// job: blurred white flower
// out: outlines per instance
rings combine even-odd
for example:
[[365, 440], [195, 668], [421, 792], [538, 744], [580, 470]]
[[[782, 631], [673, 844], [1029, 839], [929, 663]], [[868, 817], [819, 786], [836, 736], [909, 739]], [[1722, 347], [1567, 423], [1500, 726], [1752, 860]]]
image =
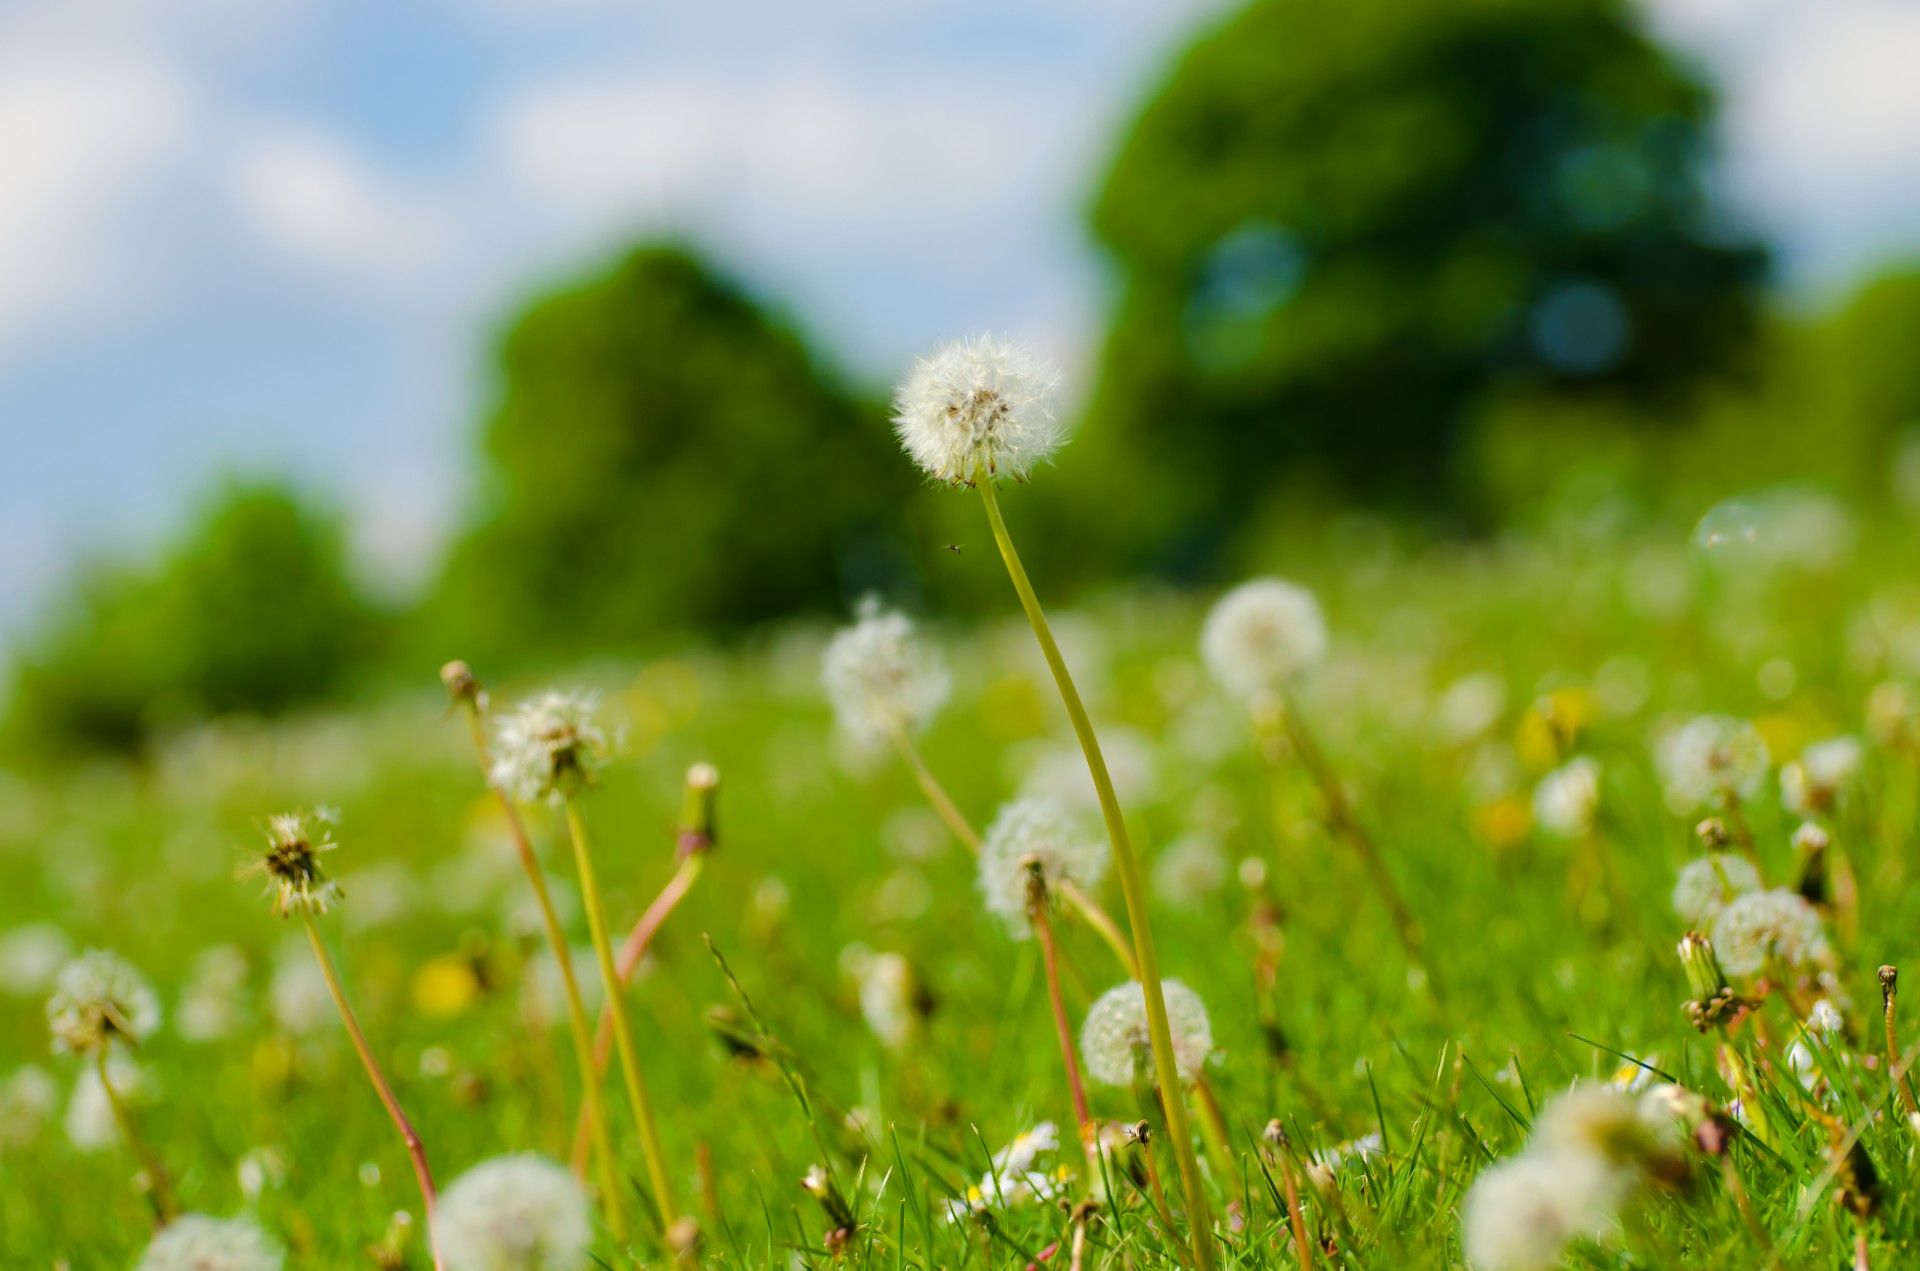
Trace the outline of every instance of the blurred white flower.
[[57, 972], [72, 959], [72, 943], [60, 928], [50, 923], [36, 922], [13, 928], [0, 935], [0, 992], [17, 997], [35, 997], [47, 991]]
[[45, 1070], [33, 1065], [22, 1065], [0, 1083], [0, 1157], [29, 1145], [38, 1139], [57, 1109], [60, 1092], [54, 1080]]
[[989, 334], [953, 343], [916, 362], [894, 397], [896, 435], [910, 458], [933, 479], [950, 484], [970, 483], [981, 473], [1024, 481], [1034, 466], [1048, 459], [1066, 438], [1054, 405], [1060, 376], [1056, 369], [1017, 343]]
[[1457, 745], [1477, 739], [1498, 723], [1506, 709], [1508, 690], [1505, 680], [1494, 672], [1481, 672], [1464, 676], [1452, 683], [1439, 697], [1433, 708], [1433, 728], [1443, 740]]
[[1200, 640], [1201, 655], [1213, 677], [1231, 693], [1248, 699], [1279, 689], [1288, 681], [1313, 667], [1325, 655], [1328, 639], [1325, 621], [1315, 595], [1300, 586], [1276, 579], [1261, 579], [1243, 584], [1224, 595], [1207, 617]]
[[[1134, 1080], [1137, 1065], [1151, 1079], [1150, 1039], [1144, 989], [1138, 981], [1130, 981], [1105, 992], [1090, 1008], [1082, 1031], [1082, 1050], [1088, 1073], [1097, 1080], [1114, 1086], [1129, 1086]], [[1175, 978], [1161, 981], [1176, 1068], [1183, 1083], [1195, 1081], [1212, 1049], [1211, 1025], [1205, 1006], [1197, 994]]]
[[187, 1213], [173, 1220], [156, 1235], [136, 1265], [136, 1271], [279, 1271], [285, 1265], [285, 1250], [252, 1220], [244, 1217], [223, 1220], [196, 1213]]
[[1345, 1165], [1367, 1161], [1380, 1155], [1384, 1150], [1384, 1140], [1381, 1134], [1374, 1132], [1356, 1139], [1344, 1141], [1332, 1147], [1313, 1153], [1310, 1159], [1312, 1163], [1325, 1170], [1336, 1171]]
[[1857, 739], [1849, 736], [1838, 736], [1807, 746], [1799, 758], [1784, 765], [1780, 772], [1783, 806], [1794, 815], [1809, 816], [1830, 809], [1858, 770], [1863, 756], [1863, 747]]
[[[1068, 808], [1092, 814], [1100, 813], [1099, 798], [1083, 750], [1075, 743], [1048, 743], [1039, 748], [1021, 787], [1022, 797], [1052, 801]], [[1137, 809], [1154, 803], [1159, 787], [1159, 761], [1153, 740], [1137, 729], [1120, 726], [1100, 729], [1101, 752], [1117, 797], [1124, 808]]]
[[597, 702], [591, 693], [543, 692], [498, 722], [495, 733], [491, 781], [522, 802], [532, 803], [545, 799], [557, 803], [590, 787], [606, 760], [606, 740], [591, 718]]
[[1087, 891], [1097, 886], [1107, 869], [1108, 851], [1106, 844], [1051, 803], [1039, 800], [1021, 800], [1005, 805], [988, 830], [981, 847], [978, 866], [978, 885], [987, 910], [1000, 917], [1017, 939], [1032, 934], [1028, 906], [1030, 870], [1036, 868], [1050, 891], [1066, 880]]
[[828, 645], [822, 661], [822, 679], [840, 726], [860, 743], [871, 746], [886, 742], [896, 731], [909, 734], [923, 728], [949, 697], [950, 679], [931, 652], [915, 636], [912, 621], [900, 611], [881, 609], [878, 599], [870, 596], [860, 602], [855, 623], [841, 630]]
[[268, 995], [272, 1016], [282, 1031], [292, 1036], [305, 1036], [316, 1032], [331, 1023], [335, 1009], [324, 974], [305, 945], [289, 943], [269, 984]]
[[92, 1054], [109, 1048], [116, 1042], [134, 1045], [160, 1025], [159, 1002], [143, 977], [126, 961], [110, 951], [91, 950], [59, 971], [46, 1011], [55, 1053]]
[[472, 1168], [448, 1185], [439, 1202], [439, 1235], [449, 1271], [578, 1271], [586, 1266], [592, 1231], [589, 1199], [569, 1170], [534, 1153], [495, 1157]]
[[1533, 809], [1535, 822], [1550, 833], [1567, 838], [1582, 838], [1592, 832], [1600, 801], [1600, 764], [1590, 756], [1581, 755], [1573, 758], [1541, 779], [1534, 792]]
[[218, 945], [203, 950], [197, 957], [181, 995], [176, 1027], [182, 1038], [194, 1042], [209, 1042], [227, 1037], [234, 1031], [245, 1010], [244, 992], [250, 969], [245, 956], [235, 945]]
[[1718, 805], [1731, 795], [1747, 801], [1757, 794], [1771, 763], [1766, 743], [1750, 723], [1724, 716], [1702, 716], [1664, 734], [1655, 747], [1655, 760], [1664, 784], [1667, 805], [1677, 815], [1683, 815], [1708, 805]]
[[1742, 854], [1720, 853], [1692, 859], [1679, 872], [1671, 896], [1671, 903], [1677, 915], [1690, 927], [1705, 931], [1725, 906], [1736, 897], [1761, 890], [1762, 882], [1757, 867]]
[[284, 1158], [277, 1148], [253, 1148], [242, 1155], [236, 1164], [236, 1178], [242, 1192], [250, 1203], [256, 1202], [267, 1189], [280, 1186], [285, 1182], [286, 1166]]
[[1711, 940], [1724, 970], [1740, 977], [1760, 974], [1775, 964], [1789, 972], [1821, 968], [1832, 961], [1832, 953], [1819, 912], [1801, 895], [1782, 889], [1748, 892], [1729, 901], [1712, 922]]
[[1475, 1180], [1465, 1199], [1462, 1216], [1462, 1244], [1469, 1263], [1478, 1271], [1550, 1271], [1561, 1266], [1565, 1249], [1577, 1239], [1600, 1239], [1615, 1227], [1615, 1212], [1623, 1193], [1621, 1172], [1585, 1154], [1567, 1157], [1528, 1151], [1488, 1167]]
[[[80, 1071], [69, 1099], [64, 1125], [65, 1134], [76, 1149], [89, 1153], [103, 1151], [121, 1142], [119, 1127], [106, 1091], [101, 1083], [97, 1065], [89, 1065]], [[108, 1063], [108, 1074], [115, 1092], [129, 1107], [150, 1102], [155, 1094], [153, 1082], [146, 1069], [116, 1055]]]
[[961, 1199], [948, 1201], [945, 1206], [948, 1222], [960, 1221], [974, 1211], [1001, 1205], [1009, 1207], [1031, 1201], [1051, 1201], [1066, 1192], [1072, 1174], [1063, 1164], [1050, 1171], [1037, 1168], [1041, 1156], [1059, 1150], [1057, 1127], [1051, 1122], [1043, 1122], [1021, 1133], [992, 1157], [990, 1170]]
[[1162, 849], [1154, 863], [1152, 875], [1155, 894], [1180, 908], [1195, 909], [1224, 886], [1231, 871], [1231, 863], [1216, 837], [1202, 832], [1192, 832], [1179, 837]]
[[865, 958], [856, 972], [859, 1001], [863, 1017], [880, 1041], [890, 1049], [899, 1050], [910, 1040], [918, 1020], [916, 1000], [918, 989], [912, 966], [905, 957], [895, 952], [882, 952]]

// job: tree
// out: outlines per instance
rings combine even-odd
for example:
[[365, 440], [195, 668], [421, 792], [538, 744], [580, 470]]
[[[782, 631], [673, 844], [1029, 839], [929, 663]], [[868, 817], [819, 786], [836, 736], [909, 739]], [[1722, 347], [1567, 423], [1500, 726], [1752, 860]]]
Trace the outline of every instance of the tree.
[[1545, 400], [1613, 395], [1635, 407], [1664, 413], [1704, 379], [1741, 367], [1755, 332], [1766, 254], [1717, 223], [1700, 184], [1711, 98], [1611, 0], [1259, 0], [1195, 43], [1136, 123], [1096, 203], [1092, 224], [1123, 279], [1081, 450], [1063, 472], [1088, 520], [1152, 471], [1152, 494], [1120, 536], [1137, 561], [1190, 572], [1212, 569], [1264, 508], [1291, 491], [1325, 489], [1432, 510], [1461, 509], [1467, 484], [1448, 469], [1462, 425], [1487, 394], [1516, 390]]
[[670, 247], [632, 252], [602, 276], [538, 300], [511, 326], [500, 355], [501, 389], [484, 441], [488, 508], [452, 562], [446, 588], [462, 650], [559, 655], [630, 649], [665, 632], [746, 624], [810, 609], [831, 609], [845, 592], [886, 580], [902, 541], [897, 518], [912, 480], [895, 457], [880, 406], [857, 399], [822, 368], [795, 333], [690, 254]]

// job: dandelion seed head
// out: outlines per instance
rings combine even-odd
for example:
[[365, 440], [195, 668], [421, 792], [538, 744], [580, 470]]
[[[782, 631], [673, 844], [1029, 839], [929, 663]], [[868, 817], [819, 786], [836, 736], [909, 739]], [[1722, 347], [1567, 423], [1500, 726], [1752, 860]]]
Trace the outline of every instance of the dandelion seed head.
[[136, 1271], [280, 1271], [286, 1260], [285, 1250], [250, 1218], [220, 1219], [196, 1212], [179, 1216], [156, 1235], [136, 1265]]
[[271, 899], [274, 913], [281, 918], [297, 914], [325, 914], [341, 897], [340, 887], [327, 877], [319, 857], [336, 849], [328, 823], [334, 818], [323, 810], [312, 813], [290, 812], [269, 817], [267, 832], [268, 847], [243, 873], [243, 877], [260, 876], [266, 880], [266, 896]]
[[1579, 1086], [1560, 1095], [1543, 1108], [1536, 1120], [1528, 1152], [1547, 1152], [1563, 1158], [1589, 1154], [1607, 1165], [1631, 1169], [1648, 1169], [1680, 1149], [1670, 1118], [1650, 1119], [1641, 1099], [1612, 1084]]
[[591, 787], [606, 760], [606, 740], [591, 718], [597, 702], [592, 694], [549, 691], [540, 694], [499, 721], [495, 731], [494, 760], [490, 772], [492, 781], [521, 801], [531, 803], [544, 799], [559, 803]]
[[1055, 405], [1060, 373], [1051, 365], [1017, 343], [989, 334], [950, 344], [917, 361], [894, 397], [895, 434], [912, 460], [933, 479], [950, 484], [970, 483], [980, 474], [1024, 480], [1036, 465], [1047, 460], [1066, 438]]
[[1325, 620], [1317, 600], [1309, 590], [1278, 579], [1259, 579], [1235, 587], [1218, 601], [1204, 623], [1200, 644], [1202, 657], [1213, 677], [1230, 692], [1248, 699], [1273, 690], [1316, 665], [1325, 654], [1328, 638]]
[[535, 1153], [495, 1157], [473, 1167], [447, 1187], [439, 1202], [439, 1234], [449, 1271], [578, 1271], [587, 1265], [587, 1249], [592, 1233], [589, 1199], [571, 1174], [563, 1167]]
[[54, 1052], [87, 1055], [107, 1050], [116, 1042], [135, 1046], [160, 1024], [160, 1008], [155, 994], [139, 972], [114, 952], [92, 949], [60, 970], [46, 1008]]
[[1733, 853], [1716, 853], [1689, 861], [1679, 872], [1671, 896], [1672, 905], [1676, 913], [1687, 925], [1706, 930], [1724, 907], [1737, 897], [1760, 890], [1762, 883], [1758, 870], [1747, 857]]
[[896, 730], [911, 734], [922, 728], [945, 703], [951, 688], [949, 677], [931, 652], [915, 637], [913, 623], [904, 613], [883, 609], [875, 596], [862, 600], [854, 624], [841, 630], [828, 645], [823, 659], [822, 680], [840, 726], [863, 745], [883, 744]]
[[1715, 917], [1712, 928], [1712, 942], [1723, 967], [1732, 975], [1749, 976], [1760, 974], [1776, 963], [1787, 971], [1815, 969], [1832, 962], [1832, 953], [1819, 912], [1803, 897], [1792, 891], [1776, 889], [1750, 892], [1732, 899]]
[[1757, 794], [1771, 764], [1767, 744], [1750, 722], [1723, 716], [1701, 716], [1664, 735], [1656, 745], [1655, 756], [1669, 808], [1679, 815], [1735, 797], [1746, 800]]
[[1005, 805], [987, 832], [978, 858], [978, 883], [986, 908], [1001, 918], [1016, 939], [1030, 936], [1029, 895], [1031, 871], [1037, 869], [1050, 894], [1061, 882], [1071, 882], [1084, 890], [1096, 887], [1104, 875], [1108, 860], [1108, 847], [1056, 805], [1045, 800], [1023, 799]]
[[1798, 759], [1783, 765], [1780, 774], [1783, 807], [1794, 815], [1807, 816], [1829, 809], [1858, 770], [1863, 754], [1861, 743], [1851, 736], [1838, 736], [1807, 746]]
[[[1133, 1083], [1137, 1064], [1146, 1065], [1150, 1062], [1150, 1037], [1143, 985], [1131, 980], [1104, 993], [1090, 1008], [1082, 1031], [1082, 1051], [1088, 1073], [1097, 1080], [1117, 1087]], [[1176, 1068], [1183, 1083], [1198, 1078], [1212, 1047], [1210, 1020], [1201, 998], [1177, 979], [1161, 981]]]
[[1549, 1271], [1560, 1266], [1566, 1247], [1579, 1238], [1598, 1238], [1614, 1228], [1614, 1210], [1625, 1190], [1621, 1172], [1588, 1155], [1565, 1157], [1545, 1152], [1529, 1151], [1491, 1166], [1481, 1173], [1467, 1193], [1462, 1216], [1462, 1243], [1469, 1263], [1478, 1271]]
[[1543, 777], [1536, 787], [1533, 800], [1534, 820], [1545, 830], [1564, 838], [1583, 838], [1592, 831], [1600, 800], [1600, 765], [1593, 757], [1581, 755], [1569, 760], [1566, 764]]
[[58, 1106], [59, 1090], [53, 1078], [44, 1069], [31, 1065], [22, 1065], [0, 1083], [0, 1157], [31, 1144], [39, 1137]]

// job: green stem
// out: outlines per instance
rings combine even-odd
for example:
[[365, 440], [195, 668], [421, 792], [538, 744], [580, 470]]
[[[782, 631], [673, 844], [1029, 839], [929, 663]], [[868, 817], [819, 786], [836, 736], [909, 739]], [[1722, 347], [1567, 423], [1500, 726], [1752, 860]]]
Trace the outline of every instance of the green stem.
[[[626, 1219], [617, 1184], [616, 1164], [599, 1071], [591, 1062], [591, 1030], [573, 966], [571, 951], [525, 826], [509, 794], [488, 778], [509, 824], [517, 850], [539, 906], [550, 949], [561, 974], [570, 1029], [583, 1087], [584, 1115], [588, 1121], [597, 1164], [603, 1206], [611, 1233], [623, 1242], [627, 1234]], [[477, 707], [469, 711], [475, 745], [484, 772], [489, 771], [484, 731]], [[576, 1162], [576, 1174], [582, 1173]]]
[[590, 930], [604, 985], [622, 1072], [641, 1136], [643, 1152], [662, 1222], [662, 1230], [671, 1237], [680, 1217], [653, 1113], [639, 1065], [625, 1006], [622, 980], [616, 968], [604, 916], [604, 911], [591, 859], [586, 828], [577, 799], [570, 796], [565, 799], [565, 809]]
[[436, 1271], [444, 1271], [444, 1262], [440, 1252], [437, 1227], [437, 1193], [422, 1141], [404, 1112], [376, 1060], [346, 997], [333, 963], [311, 912], [306, 912], [305, 927], [331, 996], [378, 1097], [401, 1135], [420, 1186], [433, 1261]]
[[130, 1110], [114, 1087], [109, 1073], [107, 1048], [103, 1047], [96, 1054], [98, 1079], [114, 1119], [122, 1135], [150, 1181], [152, 1200], [159, 1223], [163, 1226], [171, 1222], [177, 1213], [168, 1173], [156, 1153], [151, 1150], [139, 1134]]
[[1123, 891], [1140, 971], [1158, 1085], [1164, 1093], [1168, 1127], [1187, 1202], [1193, 1251], [1199, 1271], [1215, 1271], [1211, 1214], [1196, 1158], [1173, 1047], [1146, 906], [1146, 888], [1095, 732], [1002, 518], [990, 474], [982, 470], [976, 480], [999, 551], [1058, 688], [1087, 761], [1101, 805]]
[[952, 833], [977, 856], [981, 847], [980, 837], [946, 792], [925, 762], [905, 728], [896, 725], [890, 731], [892, 741], [913, 773], [925, 796]]

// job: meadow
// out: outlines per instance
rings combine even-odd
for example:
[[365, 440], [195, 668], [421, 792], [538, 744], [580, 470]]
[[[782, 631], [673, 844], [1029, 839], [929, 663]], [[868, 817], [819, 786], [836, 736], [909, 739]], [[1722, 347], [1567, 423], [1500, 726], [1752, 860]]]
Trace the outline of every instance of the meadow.
[[[1880, 966], [1920, 966], [1911, 875], [1920, 755], [1920, 620], [1911, 521], [1789, 488], [1670, 518], [1620, 500], [1571, 501], [1533, 526], [1462, 544], [1355, 514], [1301, 535], [1283, 565], [1326, 613], [1325, 656], [1302, 659], [1282, 696], [1247, 694], [1200, 647], [1213, 597], [1129, 587], [1050, 615], [1101, 742], [1142, 872], [1161, 973], [1198, 993], [1209, 1017], [1194, 1143], [1221, 1267], [1629, 1266], [1904, 1266], [1913, 1254], [1916, 1132], [1888, 1065], [1920, 1032], [1884, 1016]], [[244, 871], [288, 810], [327, 808], [340, 899], [312, 918], [442, 1185], [503, 1152], [571, 1159], [581, 1090], [557, 973], [509, 825], [476, 758], [463, 711], [426, 665], [411, 690], [275, 722], [220, 721], [170, 737], [147, 765], [105, 759], [0, 777], [0, 1262], [43, 1269], [133, 1266], [154, 1234], [152, 1185], [72, 1055], [49, 1054], [47, 1000], [63, 962], [87, 948], [114, 949], [156, 988], [161, 1022], [111, 1060], [135, 1121], [185, 1211], [251, 1216], [297, 1267], [430, 1266], [409, 1161], [350, 1046], [302, 931]], [[626, 998], [671, 1183], [700, 1233], [683, 1262], [770, 1267], [1193, 1266], [1192, 1211], [1144, 1052], [1127, 1082], [1086, 1086], [1104, 1149], [1081, 1154], [1041, 943], [983, 904], [979, 862], [933, 806], [898, 749], [842, 728], [821, 678], [832, 630], [793, 624], [724, 651], [694, 647], [642, 664], [594, 663], [533, 682], [484, 682], [495, 723], [545, 689], [592, 692], [606, 760], [576, 791], [616, 944], [680, 869], [688, 770], [713, 765], [716, 817], [687, 895], [660, 926]], [[1102, 846], [1096, 790], [1030, 626], [1012, 610], [901, 629], [951, 689], [916, 706], [914, 745], [962, 819], [983, 832], [1010, 799], [1041, 799]], [[1765, 886], [1805, 897], [1801, 944], [1763, 932], [1703, 994], [1675, 947], [1712, 913], [1676, 914], [1675, 883], [1709, 844], [1723, 889], [1748, 862]], [[617, 1064], [603, 1083], [628, 1237], [595, 1216], [588, 1263], [564, 1248], [493, 1266], [620, 1267], [673, 1262]], [[591, 1006], [600, 984], [564, 816], [538, 797], [520, 805]], [[1063, 1007], [1077, 1042], [1091, 1004], [1128, 974], [1078, 906], [1049, 905]], [[985, 528], [942, 567], [1006, 579]], [[1045, 490], [1045, 472], [999, 493], [1013, 532]], [[1359, 841], [1365, 839], [1412, 919], [1400, 926]], [[1127, 924], [1113, 868], [1091, 897]], [[1752, 722], [1702, 743], [1701, 716]]]

